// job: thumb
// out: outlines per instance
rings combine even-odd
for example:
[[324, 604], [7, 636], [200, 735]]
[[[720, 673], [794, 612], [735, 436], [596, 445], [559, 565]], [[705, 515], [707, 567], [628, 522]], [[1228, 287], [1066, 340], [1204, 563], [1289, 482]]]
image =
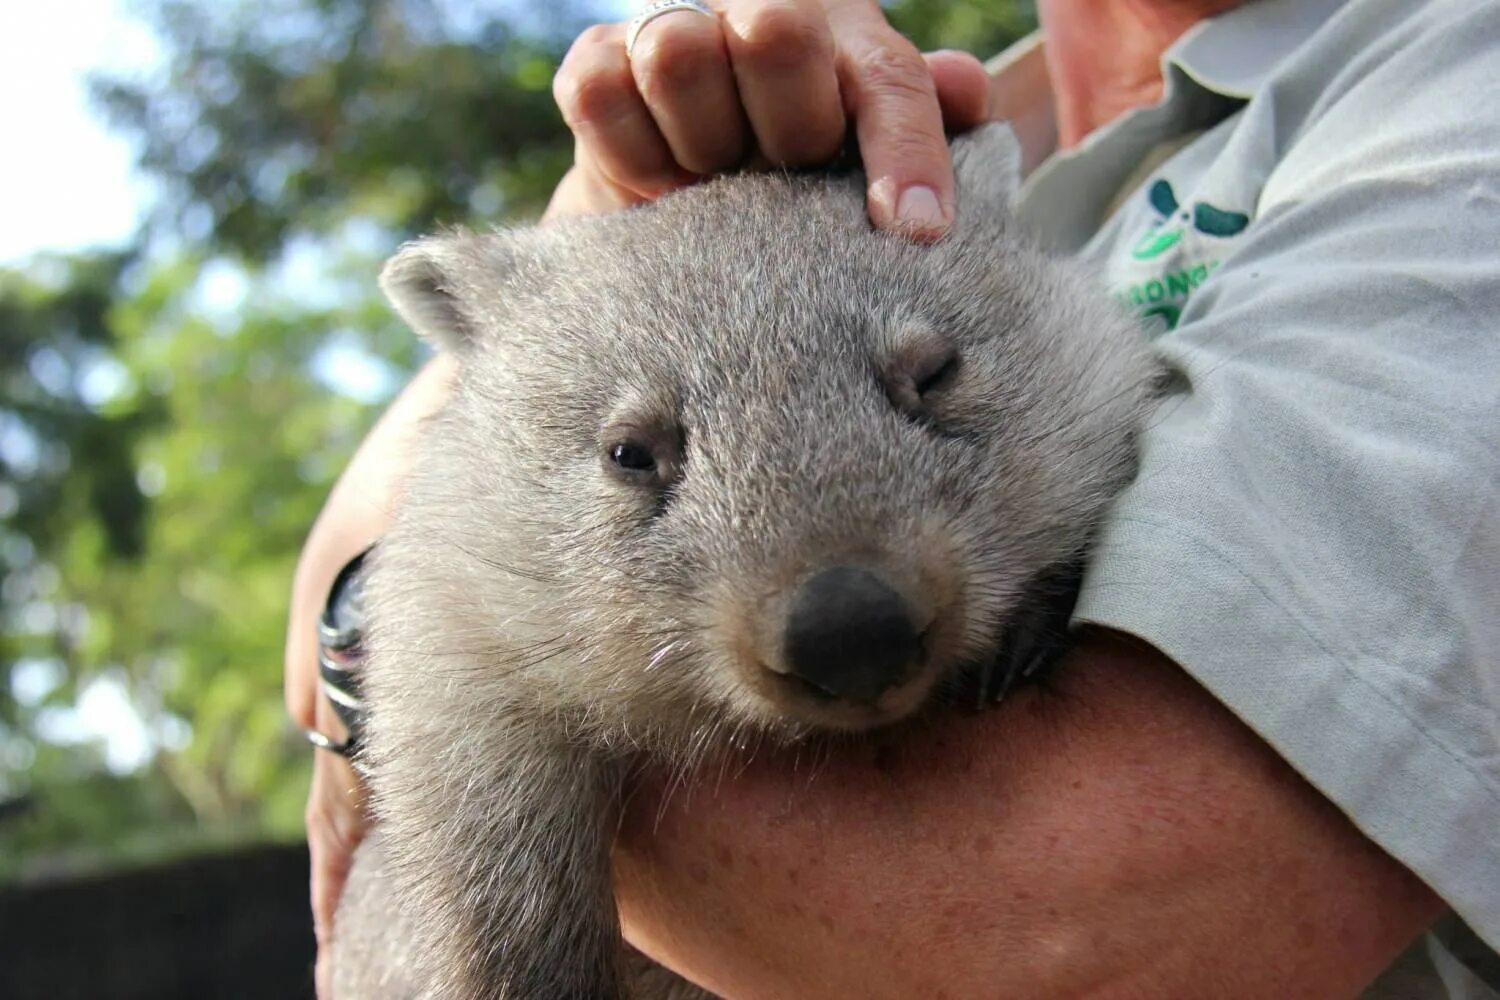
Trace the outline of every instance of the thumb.
[[[310, 860], [310, 897], [318, 955], [316, 973], [318, 997], [330, 997], [330, 947], [334, 938], [334, 919], [352, 863], [355, 849], [365, 835], [366, 821], [363, 809], [363, 786], [354, 770], [344, 758], [323, 750], [318, 750], [305, 816]], [[327, 727], [323, 732], [335, 732], [338, 725], [336, 719], [320, 717], [320, 723]]]

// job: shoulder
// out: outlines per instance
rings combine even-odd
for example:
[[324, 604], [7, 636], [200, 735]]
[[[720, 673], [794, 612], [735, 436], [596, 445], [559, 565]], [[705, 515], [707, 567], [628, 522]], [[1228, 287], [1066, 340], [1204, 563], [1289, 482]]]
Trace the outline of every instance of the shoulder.
[[1473, 164], [1500, 162], [1500, 146], [1495, 140], [1500, 117], [1500, 5], [1478, 0], [1351, 0], [1285, 62], [1253, 98], [1246, 112], [1276, 121], [1277, 170], [1264, 195], [1271, 200], [1290, 198], [1366, 176], [1431, 168], [1462, 154]]

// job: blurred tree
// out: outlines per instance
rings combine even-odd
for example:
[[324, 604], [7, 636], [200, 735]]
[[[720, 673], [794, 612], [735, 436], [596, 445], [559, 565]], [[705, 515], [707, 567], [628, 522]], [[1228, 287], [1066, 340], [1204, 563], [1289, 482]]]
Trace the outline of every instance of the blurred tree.
[[[137, 856], [241, 836], [297, 836], [310, 753], [284, 721], [280, 700], [281, 647], [289, 579], [302, 538], [337, 472], [382, 403], [420, 359], [418, 346], [375, 297], [377, 263], [400, 239], [443, 223], [488, 223], [536, 213], [571, 158], [571, 142], [550, 100], [555, 63], [584, 23], [621, 13], [624, 3], [425, 0], [150, 0], [142, 10], [164, 44], [162, 70], [147, 80], [99, 80], [96, 95], [113, 123], [136, 141], [142, 169], [160, 191], [155, 210], [131, 252], [40, 260], [0, 275], [0, 663], [10, 682], [0, 685], [0, 876], [39, 869], [63, 855]], [[925, 47], [952, 46], [990, 55], [1030, 25], [1029, 5], [1015, 0], [905, 0], [887, 5], [894, 22]], [[82, 738], [102, 719], [135, 740], [124, 748]]]
[[167, 185], [157, 223], [200, 238], [215, 249], [266, 260], [296, 231], [329, 232], [351, 217], [368, 218], [407, 234], [440, 219], [452, 221], [537, 210], [571, 157], [571, 146], [552, 104], [550, 86], [555, 64], [578, 29], [601, 15], [599, 3], [557, 0], [538, 13], [519, 2], [474, 5], [428, 0], [280, 0], [212, 5], [181, 0], [160, 0], [147, 14], [168, 49], [165, 75], [149, 82], [110, 80], [97, 87], [100, 101], [115, 123], [141, 141], [141, 167]]
[[[136, 479], [136, 448], [141, 435], [159, 420], [147, 405], [105, 411], [98, 406], [119, 371], [108, 313], [131, 254], [109, 254], [71, 260], [51, 258], [37, 261], [26, 273], [0, 272], [0, 379], [5, 387], [0, 422], [0, 652], [11, 682], [0, 688], [0, 799], [9, 803], [8, 816], [0, 816], [0, 831], [19, 826], [49, 827], [53, 812], [33, 794], [37, 785], [63, 789], [96, 773], [104, 761], [91, 747], [72, 751], [49, 740], [69, 735], [58, 728], [60, 706], [78, 698], [89, 672], [85, 644], [89, 630], [88, 605], [72, 597], [61, 564], [76, 532], [86, 525], [106, 559], [129, 562], [143, 555], [145, 500]], [[0, 850], [0, 859], [16, 853]]]
[[892, 24], [925, 51], [940, 48], [955, 48], [985, 59], [995, 55], [1036, 26], [1035, 0], [897, 0], [883, 4]]

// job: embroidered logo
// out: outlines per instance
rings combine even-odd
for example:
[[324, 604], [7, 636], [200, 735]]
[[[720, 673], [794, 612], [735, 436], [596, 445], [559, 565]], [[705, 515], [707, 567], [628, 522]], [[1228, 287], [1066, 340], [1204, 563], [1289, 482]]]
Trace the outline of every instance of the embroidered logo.
[[[1169, 181], [1160, 178], [1147, 189], [1147, 199], [1156, 217], [1128, 249], [1129, 259], [1138, 263], [1129, 270], [1137, 272], [1117, 293], [1124, 304], [1136, 311], [1149, 326], [1163, 324], [1169, 330], [1175, 327], [1187, 298], [1222, 261], [1220, 240], [1238, 235], [1250, 224], [1248, 214], [1225, 210], [1203, 200], [1188, 206], [1181, 205]], [[1142, 279], [1138, 271], [1148, 268], [1150, 276]]]
[[1190, 211], [1180, 206], [1170, 183], [1164, 179], [1158, 179], [1147, 192], [1149, 203], [1162, 217], [1143, 234], [1130, 252], [1136, 260], [1151, 260], [1175, 245], [1181, 240], [1188, 225], [1199, 233], [1216, 237], [1227, 237], [1235, 235], [1246, 229], [1250, 218], [1243, 213], [1222, 210], [1207, 202], [1196, 202]]

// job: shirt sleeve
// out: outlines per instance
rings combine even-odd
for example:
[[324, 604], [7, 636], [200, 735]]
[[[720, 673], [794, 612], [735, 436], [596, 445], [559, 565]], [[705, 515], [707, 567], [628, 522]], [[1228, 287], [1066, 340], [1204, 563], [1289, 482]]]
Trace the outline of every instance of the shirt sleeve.
[[[1500, 944], [1500, 72], [1500, 4], [1436, 4], [1420, 31], [1351, 60], [1348, 73], [1311, 99], [1290, 86], [1261, 92], [1246, 108], [1244, 126], [1263, 130], [1273, 159], [1252, 225], [1237, 248], [1187, 303], [1176, 329], [1157, 343], [1179, 377], [1143, 435], [1143, 468], [1106, 525], [1075, 618], [1139, 635], [1183, 666], [1347, 814], [1363, 832], [1435, 889], [1492, 948]], [[1278, 114], [1303, 121], [1293, 136], [1276, 127]], [[1288, 103], [1309, 100], [1321, 107], [1290, 116]]]

